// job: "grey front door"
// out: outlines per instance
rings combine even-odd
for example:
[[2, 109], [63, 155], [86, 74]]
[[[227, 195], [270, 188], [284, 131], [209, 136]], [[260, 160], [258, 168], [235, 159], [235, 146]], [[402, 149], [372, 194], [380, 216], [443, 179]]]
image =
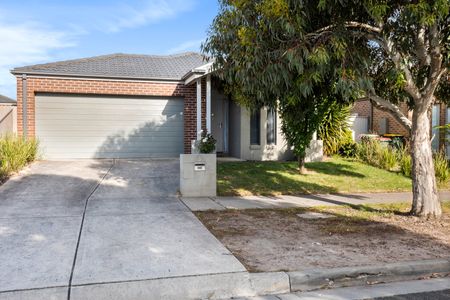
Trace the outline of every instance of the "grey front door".
[[213, 137], [217, 140], [216, 147], [216, 151], [224, 153], [228, 152], [228, 142], [227, 138], [228, 130], [228, 98], [213, 89], [212, 92], [211, 110], [212, 114], [211, 119], [212, 131]]

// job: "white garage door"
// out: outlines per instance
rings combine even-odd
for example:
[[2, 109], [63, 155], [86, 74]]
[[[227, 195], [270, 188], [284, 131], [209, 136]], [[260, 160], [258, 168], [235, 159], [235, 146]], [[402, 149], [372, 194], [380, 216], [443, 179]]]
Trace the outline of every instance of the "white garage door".
[[99, 96], [83, 96], [44, 94], [37, 94], [35, 103], [36, 135], [39, 139], [44, 158], [49, 159], [94, 158], [135, 158], [158, 157], [175, 157], [183, 152], [183, 106], [183, 99], [177, 98], [158, 98]]

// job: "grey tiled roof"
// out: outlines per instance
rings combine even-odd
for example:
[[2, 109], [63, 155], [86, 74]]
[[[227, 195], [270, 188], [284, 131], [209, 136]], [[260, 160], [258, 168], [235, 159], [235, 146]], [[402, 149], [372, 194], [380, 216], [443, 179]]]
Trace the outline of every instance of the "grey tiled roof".
[[115, 54], [99, 56], [88, 58], [49, 63], [16, 68], [11, 71], [14, 74], [43, 74], [52, 75], [94, 77], [117, 78], [156, 79], [161, 79], [180, 80], [188, 72], [206, 63], [201, 54], [192, 52], [180, 54], [164, 56], [148, 55], [120, 54]]
[[0, 94], [0, 103], [6, 103], [15, 104], [16, 102], [15, 100]]

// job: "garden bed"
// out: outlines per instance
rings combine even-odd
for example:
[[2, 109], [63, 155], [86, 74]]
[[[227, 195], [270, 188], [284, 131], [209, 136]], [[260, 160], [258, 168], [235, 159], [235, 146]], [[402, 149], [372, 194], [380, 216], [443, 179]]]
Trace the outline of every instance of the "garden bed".
[[[385, 262], [392, 262], [441, 258], [448, 258], [450, 251], [450, 203], [445, 202], [443, 219], [429, 221], [405, 215], [410, 206], [405, 204], [323, 208], [312, 209], [254, 210], [243, 210], [213, 211], [196, 213], [198, 217], [221, 242], [251, 271], [260, 271], [299, 270], [320, 267], [324, 268], [378, 264]], [[326, 213], [334, 216], [326, 219], [303, 219], [297, 215], [309, 211]]]

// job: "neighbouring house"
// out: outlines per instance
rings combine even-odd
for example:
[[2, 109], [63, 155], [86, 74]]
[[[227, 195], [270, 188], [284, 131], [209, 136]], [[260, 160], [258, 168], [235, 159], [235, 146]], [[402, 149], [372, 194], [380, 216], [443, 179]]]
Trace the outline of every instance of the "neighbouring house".
[[239, 106], [228, 96], [224, 94], [220, 81], [211, 70], [211, 63], [206, 62], [201, 54], [191, 52], [182, 54], [165, 56], [116, 54], [15, 68], [11, 72], [17, 79], [18, 134], [38, 138], [45, 158], [49, 159], [82, 158], [112, 158], [175, 157], [182, 153], [191, 153], [193, 142], [199, 138], [202, 130], [210, 131], [216, 139], [218, 154], [248, 160], [283, 160], [292, 158], [292, 154], [280, 130], [280, 119], [275, 111], [264, 109], [253, 112]]
[[17, 129], [17, 112], [16, 101], [10, 98], [0, 94], [0, 135], [11, 134], [15, 133]]
[[[355, 103], [352, 109], [353, 119], [355, 119], [353, 129], [356, 133], [355, 136], [359, 133], [376, 133], [381, 135], [386, 134], [398, 134], [409, 138], [410, 134], [409, 130], [402, 124], [390, 113], [374, 106], [369, 100], [363, 99], [356, 102]], [[432, 143], [433, 149], [437, 150], [447, 147], [445, 132], [432, 127], [441, 126], [450, 123], [450, 107], [443, 103], [435, 103], [432, 108], [431, 113], [431, 122], [432, 130], [431, 134], [434, 136]], [[411, 120], [412, 118], [412, 112], [404, 102], [399, 107], [404, 114]], [[450, 154], [450, 147], [446, 152]], [[365, 128], [367, 132], [362, 132]]]

